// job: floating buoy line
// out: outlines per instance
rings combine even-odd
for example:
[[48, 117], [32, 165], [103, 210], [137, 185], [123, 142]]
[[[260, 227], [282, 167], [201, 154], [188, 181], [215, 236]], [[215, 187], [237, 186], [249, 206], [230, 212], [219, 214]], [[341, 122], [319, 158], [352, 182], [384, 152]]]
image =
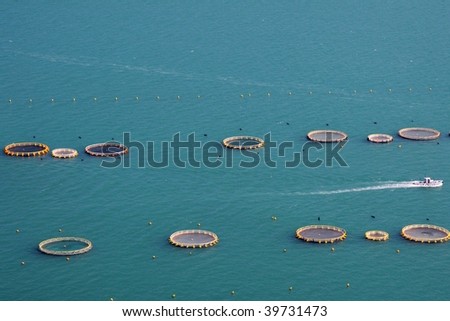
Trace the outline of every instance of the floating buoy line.
[[[24, 104], [29, 105], [47, 103], [53, 105], [65, 103], [109, 102], [113, 102], [117, 103], [135, 101], [135, 102], [146, 101], [159, 101], [163, 100], [168, 101], [180, 101], [188, 99], [194, 99], [199, 100], [209, 96], [201, 93], [187, 96], [185, 95], [177, 94], [162, 96], [163, 95], [141, 96], [138, 95], [122, 97], [117, 95], [108, 96], [93, 95], [89, 97], [81, 97], [73, 96], [62, 98], [58, 98], [54, 95], [47, 98], [41, 98], [37, 99], [32, 97], [24, 98], [7, 97], [1, 100], [7, 105], [18, 104]], [[310, 96], [323, 94], [325, 95], [348, 96], [368, 95], [372, 96], [378, 94], [392, 95], [402, 93], [410, 94], [417, 93], [426, 93], [428, 94], [437, 92], [431, 86], [423, 88], [415, 89], [411, 87], [407, 88], [395, 88], [373, 89], [375, 88], [349, 90], [341, 89], [318, 90], [316, 89], [294, 91], [296, 90], [280, 90], [276, 92], [277, 96], [288, 96], [303, 95]], [[241, 99], [249, 99], [257, 97], [263, 97], [270, 99], [274, 97], [274, 92], [266, 92], [258, 91], [258, 93], [252, 92], [242, 93], [238, 93], [234, 96]]]

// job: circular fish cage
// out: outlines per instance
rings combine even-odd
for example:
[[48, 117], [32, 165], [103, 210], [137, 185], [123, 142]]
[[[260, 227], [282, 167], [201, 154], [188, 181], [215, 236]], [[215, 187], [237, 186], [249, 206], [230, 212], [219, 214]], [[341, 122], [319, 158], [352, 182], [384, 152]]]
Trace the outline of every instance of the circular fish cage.
[[[78, 237], [58, 237], [56, 238], [51, 238], [43, 241], [39, 243], [38, 247], [40, 251], [44, 253], [49, 255], [62, 256], [69, 256], [82, 254], [87, 252], [91, 250], [93, 246], [92, 242], [84, 238]], [[56, 246], [58, 245], [63, 245], [63, 248], [58, 247], [54, 249], [48, 248], [51, 246]], [[77, 247], [81, 244], [83, 247], [79, 248]], [[69, 249], [72, 247], [74, 249]]]
[[412, 241], [424, 243], [435, 243], [448, 241], [450, 237], [450, 232], [445, 228], [433, 225], [423, 224], [414, 224], [403, 227], [401, 231], [401, 235], [406, 239]]
[[349, 137], [348, 136], [347, 134], [341, 131], [333, 130], [313, 130], [315, 131], [311, 131], [307, 134], [307, 138], [312, 141], [317, 142], [327, 143], [332, 142], [340, 142], [345, 140]]
[[173, 233], [169, 238], [169, 242], [173, 245], [178, 247], [187, 248], [203, 248], [210, 247], [216, 245], [219, 241], [218, 236], [214, 233], [209, 231], [203, 230], [181, 230]]
[[223, 145], [228, 148], [232, 149], [247, 150], [257, 149], [263, 147], [264, 145], [264, 140], [258, 137], [252, 136], [232, 136], [234, 137], [229, 137], [224, 139], [223, 141]]
[[411, 140], [434, 140], [439, 138], [440, 136], [440, 132], [434, 129], [430, 128], [404, 128], [399, 130], [398, 135], [403, 138]]
[[8, 145], [4, 147], [4, 153], [9, 156], [22, 157], [33, 157], [46, 155], [49, 151], [49, 147], [44, 144], [36, 142], [21, 142], [19, 143], [13, 143]]
[[68, 148], [56, 148], [58, 149], [53, 149], [51, 153], [53, 158], [59, 158], [63, 159], [74, 158], [78, 156], [78, 151], [74, 149]]
[[307, 242], [322, 243], [333, 243], [336, 241], [340, 241], [345, 239], [347, 235], [346, 231], [342, 228], [328, 225], [311, 225], [309, 226], [305, 226], [297, 229], [296, 233], [296, 237]]
[[367, 231], [365, 234], [365, 238], [369, 240], [376, 241], [386, 241], [389, 239], [389, 235], [387, 232], [378, 230], [373, 230], [371, 231]]
[[92, 156], [101, 157], [114, 157], [129, 153], [128, 152], [128, 148], [124, 145], [117, 143], [96, 143], [98, 144], [93, 144], [86, 147], [85, 150], [86, 153]]
[[393, 137], [391, 135], [385, 134], [380, 134], [376, 133], [378, 134], [372, 134], [368, 135], [367, 140], [374, 143], [389, 143], [393, 141]]

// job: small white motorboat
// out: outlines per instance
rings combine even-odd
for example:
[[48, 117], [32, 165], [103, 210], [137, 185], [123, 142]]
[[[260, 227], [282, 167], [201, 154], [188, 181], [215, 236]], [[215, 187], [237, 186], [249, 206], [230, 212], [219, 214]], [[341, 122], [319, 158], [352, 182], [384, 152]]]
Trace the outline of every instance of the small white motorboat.
[[412, 184], [418, 187], [439, 187], [443, 186], [443, 180], [434, 180], [429, 177], [425, 177], [424, 180], [420, 181], [412, 181]]

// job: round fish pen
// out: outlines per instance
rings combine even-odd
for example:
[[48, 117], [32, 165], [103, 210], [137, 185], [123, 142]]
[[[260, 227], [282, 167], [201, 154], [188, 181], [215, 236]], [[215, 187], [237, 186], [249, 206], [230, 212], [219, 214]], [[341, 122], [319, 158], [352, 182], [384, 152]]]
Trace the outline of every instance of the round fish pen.
[[423, 224], [414, 224], [403, 227], [401, 231], [401, 235], [406, 239], [412, 241], [424, 243], [435, 243], [448, 241], [450, 237], [450, 232], [445, 228], [433, 225]]
[[264, 146], [264, 140], [258, 137], [252, 136], [232, 136], [234, 137], [229, 137], [224, 139], [223, 141], [223, 145], [228, 148], [232, 149], [247, 150], [256, 149], [260, 148]]
[[336, 241], [340, 241], [345, 239], [347, 235], [346, 231], [342, 228], [328, 225], [311, 225], [309, 226], [305, 226], [297, 229], [296, 233], [296, 237], [307, 242], [322, 243], [333, 243]]
[[69, 256], [82, 254], [87, 252], [91, 250], [93, 246], [92, 242], [84, 238], [78, 237], [58, 237], [56, 238], [51, 238], [43, 241], [39, 243], [38, 247], [40, 251], [44, 253], [49, 255], [62, 256]]
[[440, 136], [440, 132], [434, 129], [430, 128], [404, 128], [399, 130], [398, 135], [403, 138], [411, 140], [434, 140], [439, 138]]
[[203, 248], [210, 247], [216, 245], [219, 241], [218, 237], [215, 233], [208, 231], [204, 230], [200, 230], [181, 230], [173, 233], [169, 238], [169, 242], [173, 245], [178, 247], [187, 248]]
[[53, 149], [51, 153], [53, 158], [62, 158], [60, 159], [74, 158], [78, 156], [78, 151], [74, 149], [68, 148], [56, 148], [58, 149]]
[[114, 157], [122, 155], [128, 153], [128, 148], [124, 145], [117, 143], [96, 143], [98, 144], [93, 144], [86, 147], [85, 150], [86, 153], [92, 156], [101, 157]]
[[391, 135], [385, 134], [370, 134], [369, 136], [368, 134], [367, 140], [374, 143], [389, 143], [393, 141], [393, 137]]
[[333, 130], [313, 130], [315, 131], [311, 131], [307, 134], [307, 138], [312, 141], [317, 142], [327, 143], [332, 142], [340, 142], [345, 140], [349, 137], [348, 136], [347, 134], [341, 131]]
[[371, 231], [367, 231], [365, 234], [365, 238], [369, 240], [376, 241], [386, 241], [389, 239], [389, 235], [387, 232], [378, 230], [373, 230]]
[[33, 157], [46, 155], [49, 151], [49, 147], [44, 144], [36, 142], [21, 142], [19, 143], [13, 143], [8, 145], [4, 147], [4, 153], [9, 156], [22, 157]]

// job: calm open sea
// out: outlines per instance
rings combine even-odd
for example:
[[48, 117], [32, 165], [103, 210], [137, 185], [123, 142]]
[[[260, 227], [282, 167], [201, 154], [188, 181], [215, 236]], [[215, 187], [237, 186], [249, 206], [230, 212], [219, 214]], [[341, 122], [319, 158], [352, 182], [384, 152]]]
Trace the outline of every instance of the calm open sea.
[[[180, 300], [450, 300], [449, 244], [418, 244], [404, 240], [399, 233], [403, 226], [416, 223], [428, 223], [450, 228], [450, 190], [447, 185], [437, 190], [377, 187], [429, 176], [450, 181], [450, 121], [450, 4], [446, 1], [186, 1], [3, 1], [0, 6], [0, 146], [19, 141], [40, 141], [52, 147], [76, 147], [81, 155], [74, 160], [59, 160], [49, 157], [25, 159], [0, 155], [0, 277], [0, 300], [170, 300], [173, 293]], [[292, 141], [299, 152], [309, 130], [325, 128], [341, 130], [349, 134], [349, 141], [340, 154], [348, 165], [284, 168], [285, 157], [273, 155], [278, 168], [270, 168], [262, 164], [250, 170], [236, 165], [246, 156], [232, 152], [233, 168], [179, 168], [171, 162], [167, 168], [138, 167], [137, 149], [131, 149], [131, 167], [101, 168], [102, 160], [84, 155], [84, 146], [113, 139], [123, 142], [123, 133], [130, 133], [133, 141], [168, 141], [178, 132], [184, 140], [191, 132], [203, 143], [241, 134], [261, 136], [270, 132], [274, 141]], [[94, 243], [93, 251], [70, 259], [47, 256], [37, 251], [38, 242], [55, 236], [83, 236]], [[216, 232], [221, 242], [213, 248], [188, 250], [172, 247], [166, 239], [176, 230], [199, 227]], [[334, 244], [308, 244], [294, 238], [297, 227], [318, 223], [335, 225], [347, 229], [347, 240]], [[439, 141], [423, 142], [404, 141], [395, 134], [403, 127], [433, 127], [443, 133]], [[381, 228], [392, 235], [388, 242], [377, 243], [364, 240], [364, 231]], [[393, 144], [377, 145], [366, 142], [367, 135], [378, 131], [396, 136]], [[323, 159], [323, 150], [314, 155]]]

